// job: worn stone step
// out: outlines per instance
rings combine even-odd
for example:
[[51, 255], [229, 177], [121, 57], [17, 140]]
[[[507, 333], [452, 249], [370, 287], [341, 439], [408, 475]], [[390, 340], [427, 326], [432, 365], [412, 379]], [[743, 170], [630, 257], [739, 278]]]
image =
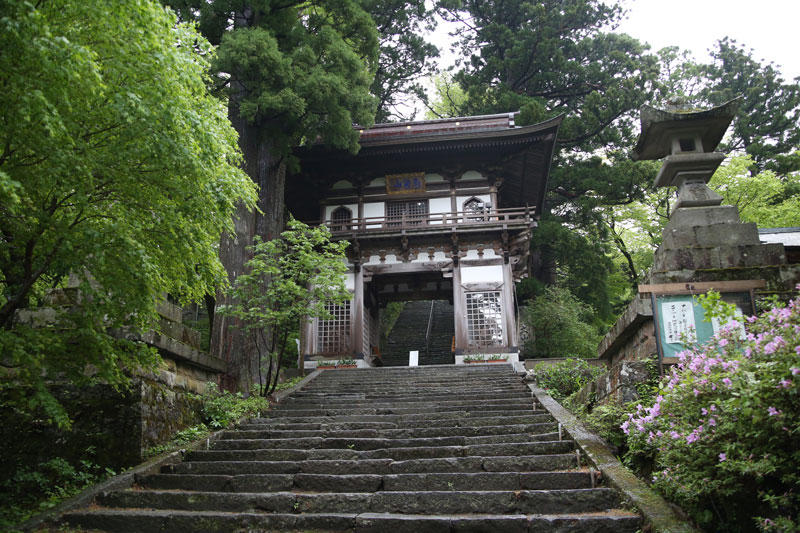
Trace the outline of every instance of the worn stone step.
[[390, 474], [480, 472], [532, 472], [566, 470], [578, 467], [576, 453], [563, 453], [557, 454], [520, 455], [482, 457], [478, 456], [395, 460], [389, 458], [377, 459], [366, 459], [286, 461], [236, 460], [229, 461], [217, 459], [208, 461], [187, 461], [163, 467], [161, 472], [180, 474], [283, 474], [304, 473], [327, 474]]
[[532, 441], [553, 441], [558, 440], [558, 432], [535, 435], [530, 435], [525, 433], [467, 437], [459, 436], [408, 438], [346, 437], [313, 437], [258, 439], [248, 438], [229, 438], [216, 441], [211, 448], [215, 450], [251, 450], [281, 448], [318, 449], [336, 449], [375, 450], [384, 448], [419, 447], [464, 446], [483, 444], [508, 443], [524, 443]]
[[288, 491], [339, 492], [417, 491], [499, 491], [592, 488], [591, 474], [585, 471], [530, 472], [529, 473], [507, 472], [394, 474], [254, 474], [229, 475], [209, 474], [159, 474], [137, 477], [137, 485], [148, 489], [163, 490], [186, 490], [220, 492], [265, 492]]
[[242, 429], [248, 430], [280, 427], [287, 430], [292, 425], [343, 423], [356, 423], [373, 422], [393, 424], [397, 427], [433, 427], [499, 425], [506, 423], [511, 424], [526, 424], [546, 422], [552, 422], [553, 418], [549, 413], [541, 411], [534, 411], [524, 414], [501, 416], [478, 412], [468, 413], [458, 411], [448, 415], [435, 414], [426, 416], [404, 415], [372, 415], [327, 417], [323, 416], [298, 418], [291, 417], [261, 418], [252, 419], [247, 423], [240, 425]]
[[325, 416], [380, 415], [414, 415], [437, 414], [460, 412], [482, 412], [503, 415], [507, 413], [532, 410], [532, 402], [509, 402], [488, 405], [470, 404], [465, 406], [455, 405], [438, 405], [424, 404], [413, 407], [387, 407], [331, 408], [325, 407], [310, 409], [283, 407], [271, 410], [264, 414], [266, 418], [289, 417]]
[[437, 382], [422, 383], [401, 381], [393, 382], [356, 383], [344, 382], [340, 383], [330, 382], [313, 386], [309, 384], [301, 390], [303, 394], [324, 393], [379, 394], [402, 394], [408, 391], [421, 393], [428, 392], [436, 393], [443, 390], [455, 392], [466, 389], [472, 390], [481, 389], [496, 390], [508, 387], [508, 392], [517, 392], [524, 385], [524, 381], [517, 377], [509, 379], [459, 380], [448, 380]]
[[507, 397], [486, 399], [467, 398], [461, 399], [415, 399], [388, 401], [337, 399], [331, 399], [323, 401], [293, 400], [287, 400], [277, 405], [273, 410], [293, 410], [359, 408], [392, 409], [416, 407], [429, 402], [439, 408], [452, 406], [466, 408], [510, 405], [519, 406], [524, 405], [530, 408], [534, 400], [529, 395], [511, 399]]
[[640, 518], [632, 513], [616, 510], [612, 512], [550, 515], [535, 515], [517, 514], [511, 515], [467, 514], [455, 516], [439, 515], [419, 515], [384, 513], [326, 513], [304, 514], [278, 513], [274, 514], [209, 511], [120, 510], [106, 509], [96, 509], [66, 515], [65, 522], [73, 527], [121, 533], [162, 533], [166, 531], [189, 531], [197, 533], [282, 531], [286, 533], [304, 531], [344, 531], [358, 533], [438, 533], [461, 532], [544, 533], [633, 533], [641, 527]]
[[503, 456], [517, 454], [524, 455], [565, 453], [575, 448], [571, 440], [535, 442], [438, 446], [395, 447], [366, 450], [348, 449], [296, 449], [284, 448], [227, 450], [223, 449], [189, 451], [188, 458], [193, 461], [211, 461], [215, 460], [230, 461], [241, 460], [264, 461], [342, 460], [375, 459], [387, 458], [399, 460], [422, 458], [461, 457], [474, 456]]
[[98, 498], [98, 504], [107, 507], [188, 510], [206, 511], [210, 510], [248, 512], [256, 510], [275, 513], [348, 513], [461, 514], [477, 513], [498, 514], [534, 513], [541, 514], [598, 512], [620, 507], [618, 492], [608, 488], [588, 489], [520, 490], [512, 491], [421, 491], [329, 493], [262, 492], [245, 493], [147, 490], [126, 490], [102, 494]]
[[423, 402], [462, 401], [472, 402], [497, 400], [502, 401], [528, 400], [532, 399], [530, 391], [526, 390], [511, 391], [500, 389], [495, 391], [483, 389], [479, 391], [475, 391], [467, 393], [456, 393], [450, 392], [402, 395], [388, 394], [366, 394], [360, 395], [349, 393], [311, 394], [288, 399], [284, 402], [294, 402], [298, 403], [307, 402], [314, 404], [357, 402], [368, 402], [372, 404], [380, 404], [409, 403], [413, 404]]
[[460, 436], [484, 436], [514, 434], [540, 435], [557, 432], [557, 425], [554, 421], [549, 423], [504, 425], [496, 426], [452, 427], [421, 427], [401, 429], [397, 428], [365, 427], [354, 429], [345, 428], [332, 424], [328, 425], [316, 424], [316, 428], [302, 429], [294, 429], [230, 430], [223, 432], [220, 438], [223, 440], [240, 438], [249, 439], [290, 438], [315, 437], [364, 438], [398, 438]]

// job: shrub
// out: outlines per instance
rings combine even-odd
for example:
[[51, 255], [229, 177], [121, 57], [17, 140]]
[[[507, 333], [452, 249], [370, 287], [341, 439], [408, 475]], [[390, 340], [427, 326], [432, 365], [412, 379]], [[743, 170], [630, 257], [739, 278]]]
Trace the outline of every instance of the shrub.
[[800, 302], [799, 298], [785, 307], [776, 307], [758, 317], [744, 319], [745, 335], [737, 321], [729, 322], [707, 345], [690, 347], [679, 354], [679, 361], [651, 407], [640, 406], [621, 427], [627, 434], [631, 457], [651, 457], [656, 467], [653, 483], [665, 496], [682, 506], [703, 527], [713, 531], [796, 531], [800, 526], [800, 331]]
[[202, 416], [204, 422], [209, 428], [216, 429], [227, 428], [243, 417], [268, 410], [269, 405], [268, 399], [255, 393], [246, 398], [241, 393], [219, 392], [215, 384], [209, 382], [207, 391], [203, 396]]
[[594, 313], [592, 309], [572, 295], [568, 289], [556, 287], [548, 287], [527, 306], [522, 309], [523, 328], [528, 332], [529, 337], [524, 343], [523, 350], [525, 357], [562, 357], [566, 356], [591, 357], [595, 355], [601, 336], [590, 322]]
[[595, 379], [604, 372], [604, 368], [593, 367], [586, 360], [578, 359], [566, 359], [555, 364], [545, 363], [539, 363], [533, 368], [538, 382], [551, 396], [560, 401], [581, 389], [585, 385]]

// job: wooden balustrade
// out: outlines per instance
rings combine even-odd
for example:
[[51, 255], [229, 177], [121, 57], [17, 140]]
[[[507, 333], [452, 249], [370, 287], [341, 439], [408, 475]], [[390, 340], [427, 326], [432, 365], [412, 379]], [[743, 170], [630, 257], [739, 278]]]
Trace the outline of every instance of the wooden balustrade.
[[354, 218], [347, 221], [338, 220], [334, 221], [329, 220], [323, 223], [335, 234], [341, 233], [381, 231], [432, 229], [439, 227], [452, 227], [455, 223], [460, 227], [483, 226], [496, 226], [521, 227], [530, 225], [533, 220], [530, 210], [525, 208], [487, 210], [478, 212], [472, 211], [414, 214], [404, 214], [398, 217], [374, 217]]

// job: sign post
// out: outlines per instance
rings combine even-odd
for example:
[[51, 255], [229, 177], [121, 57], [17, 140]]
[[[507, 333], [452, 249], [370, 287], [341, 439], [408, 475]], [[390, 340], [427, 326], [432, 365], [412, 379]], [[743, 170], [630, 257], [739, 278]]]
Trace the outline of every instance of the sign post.
[[650, 293], [652, 306], [654, 329], [658, 358], [659, 374], [663, 375], [664, 357], [674, 357], [685, 348], [687, 343], [706, 343], [724, 325], [715, 319], [707, 320], [704, 310], [695, 297], [714, 289], [721, 293], [722, 300], [736, 305], [739, 315], [755, 313], [753, 289], [766, 287], [765, 280], [742, 280], [740, 281], [692, 283], [671, 283], [639, 286], [638, 290], [639, 294]]

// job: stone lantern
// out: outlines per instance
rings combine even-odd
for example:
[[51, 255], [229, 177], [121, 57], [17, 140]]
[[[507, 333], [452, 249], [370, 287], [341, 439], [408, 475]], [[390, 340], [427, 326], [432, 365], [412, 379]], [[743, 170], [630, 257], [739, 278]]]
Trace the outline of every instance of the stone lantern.
[[[759, 267], [786, 263], [782, 246], [761, 245], [756, 224], [741, 222], [736, 206], [721, 205], [723, 198], [707, 186], [708, 182], [725, 157], [724, 153], [715, 151], [735, 115], [741, 99], [737, 98], [717, 107], [701, 111], [660, 110], [644, 105], [641, 110], [641, 134], [631, 156], [633, 160], [665, 160], [655, 179], [655, 187], [678, 187], [677, 200], [669, 221], [662, 234], [662, 244], [656, 252], [649, 278], [649, 283], [708, 281], [722, 277], [727, 279], [738, 276], [722, 270], [746, 267]], [[753, 271], [742, 270], [740, 274], [753, 276]]]
[[641, 133], [631, 157], [635, 160], [654, 160], [664, 158], [664, 163], [655, 180], [655, 187], [678, 187], [678, 198], [675, 208], [688, 207], [716, 206], [721, 204], [723, 198], [708, 187], [707, 183], [725, 157], [724, 153], [714, 151], [734, 117], [741, 98], [737, 98], [710, 110], [685, 112], [660, 110], [644, 105], [641, 110]]

